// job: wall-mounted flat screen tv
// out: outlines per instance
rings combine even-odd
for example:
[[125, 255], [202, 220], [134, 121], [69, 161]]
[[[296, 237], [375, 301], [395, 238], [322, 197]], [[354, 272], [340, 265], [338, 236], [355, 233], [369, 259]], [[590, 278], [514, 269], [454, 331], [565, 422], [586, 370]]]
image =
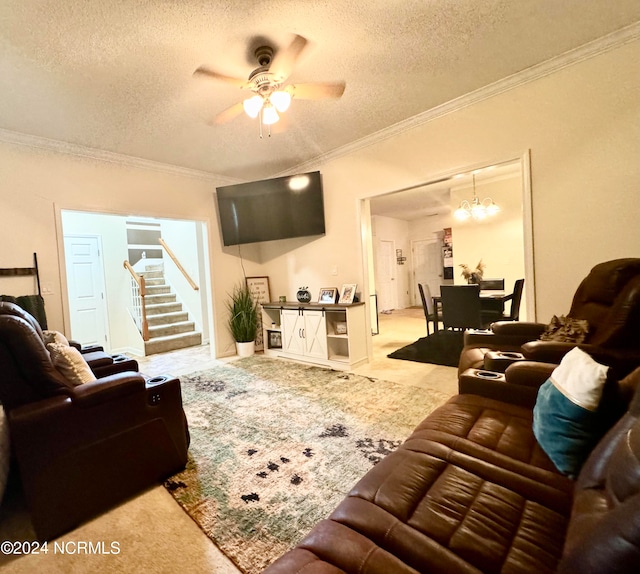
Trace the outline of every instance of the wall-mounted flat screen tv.
[[224, 246], [226, 246], [290, 238], [321, 235], [325, 234], [325, 227], [322, 183], [320, 171], [220, 187], [217, 188], [217, 202]]

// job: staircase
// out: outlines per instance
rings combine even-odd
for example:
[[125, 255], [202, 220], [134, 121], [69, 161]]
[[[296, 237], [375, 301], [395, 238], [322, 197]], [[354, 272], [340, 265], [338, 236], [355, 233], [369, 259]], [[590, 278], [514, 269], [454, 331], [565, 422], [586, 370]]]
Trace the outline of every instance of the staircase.
[[178, 302], [176, 296], [171, 290], [171, 286], [166, 284], [163, 270], [161, 265], [147, 266], [147, 270], [139, 274], [145, 278], [146, 290], [145, 307], [149, 329], [149, 341], [145, 341], [145, 356], [151, 355], [202, 344], [202, 333], [195, 331], [195, 323], [189, 320], [188, 313], [182, 309], [182, 304]]

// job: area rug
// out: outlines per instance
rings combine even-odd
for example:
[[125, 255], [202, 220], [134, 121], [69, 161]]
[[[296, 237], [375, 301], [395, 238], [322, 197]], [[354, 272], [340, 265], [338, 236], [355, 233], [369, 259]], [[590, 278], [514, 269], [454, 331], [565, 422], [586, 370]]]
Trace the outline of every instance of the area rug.
[[457, 367], [463, 346], [463, 332], [459, 331], [441, 330], [426, 337], [421, 338], [409, 345], [401, 348], [388, 355], [391, 358], [455, 367]]
[[181, 377], [184, 406], [192, 436], [187, 469], [166, 480], [165, 485], [178, 502], [220, 549], [246, 574], [258, 573], [294, 545], [318, 522], [327, 516], [364, 474], [387, 454], [396, 449], [422, 419], [449, 397], [436, 390], [413, 387], [323, 368], [256, 356]]

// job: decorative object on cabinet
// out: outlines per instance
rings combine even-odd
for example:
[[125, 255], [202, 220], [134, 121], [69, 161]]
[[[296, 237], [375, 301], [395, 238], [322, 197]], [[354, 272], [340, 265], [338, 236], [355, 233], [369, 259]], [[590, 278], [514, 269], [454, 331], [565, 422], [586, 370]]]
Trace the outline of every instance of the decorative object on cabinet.
[[227, 307], [229, 312], [228, 325], [236, 344], [238, 355], [243, 356], [247, 356], [253, 354], [255, 347], [255, 343], [258, 327], [258, 304], [254, 299], [250, 290], [246, 283], [243, 285], [236, 285], [227, 303]]
[[297, 292], [296, 296], [298, 301], [302, 303], [309, 303], [311, 300], [311, 294], [308, 289], [308, 287], [300, 287]]
[[337, 302], [338, 296], [338, 289], [334, 287], [329, 288], [321, 288], [318, 298], [318, 303], [328, 303], [333, 304]]
[[[262, 277], [246, 277], [246, 283], [247, 287], [251, 293], [253, 298], [256, 303], [261, 304], [271, 301], [270, 294], [269, 278], [265, 276]], [[262, 324], [262, 317], [260, 313], [258, 313], [258, 323], [255, 341], [255, 350], [263, 350], [264, 346]]]
[[356, 291], [357, 284], [343, 284], [341, 289], [339, 301], [340, 304], [349, 304], [353, 303]]

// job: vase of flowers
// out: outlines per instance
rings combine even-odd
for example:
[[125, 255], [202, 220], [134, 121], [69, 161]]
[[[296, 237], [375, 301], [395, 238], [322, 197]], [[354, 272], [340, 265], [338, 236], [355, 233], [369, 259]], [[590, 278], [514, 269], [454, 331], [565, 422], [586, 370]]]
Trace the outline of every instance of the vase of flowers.
[[475, 269], [472, 270], [467, 264], [462, 264], [458, 265], [463, 269], [461, 275], [466, 279], [468, 284], [479, 284], [483, 277], [484, 271], [486, 266], [481, 259], [478, 263]]

